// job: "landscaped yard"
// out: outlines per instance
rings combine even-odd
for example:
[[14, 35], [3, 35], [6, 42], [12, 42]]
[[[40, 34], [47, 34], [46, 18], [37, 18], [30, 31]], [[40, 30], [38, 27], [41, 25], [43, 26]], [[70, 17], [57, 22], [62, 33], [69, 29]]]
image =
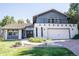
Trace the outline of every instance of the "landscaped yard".
[[25, 47], [11, 48], [12, 45], [15, 44], [16, 41], [0, 41], [0, 56], [18, 56], [25, 55], [38, 56], [74, 56], [74, 54], [72, 52], [65, 48], [58, 47], [54, 47], [42, 48], [31, 48], [33, 49]]

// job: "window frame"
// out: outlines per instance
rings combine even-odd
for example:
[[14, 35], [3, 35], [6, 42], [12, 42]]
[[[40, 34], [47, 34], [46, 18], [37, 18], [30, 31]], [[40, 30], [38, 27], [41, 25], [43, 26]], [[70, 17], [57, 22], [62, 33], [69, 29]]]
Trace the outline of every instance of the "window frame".
[[48, 21], [48, 23], [60, 23], [60, 21], [61, 23], [60, 18], [49, 18]]

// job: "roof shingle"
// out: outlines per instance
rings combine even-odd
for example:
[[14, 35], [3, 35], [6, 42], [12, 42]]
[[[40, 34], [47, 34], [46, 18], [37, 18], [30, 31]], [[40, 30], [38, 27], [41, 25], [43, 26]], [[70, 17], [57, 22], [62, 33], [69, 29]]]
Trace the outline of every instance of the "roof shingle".
[[22, 29], [26, 27], [27, 26], [29, 26], [29, 24], [24, 24], [26, 23], [20, 24], [17, 23], [13, 24], [8, 24], [2, 27], [2, 29]]

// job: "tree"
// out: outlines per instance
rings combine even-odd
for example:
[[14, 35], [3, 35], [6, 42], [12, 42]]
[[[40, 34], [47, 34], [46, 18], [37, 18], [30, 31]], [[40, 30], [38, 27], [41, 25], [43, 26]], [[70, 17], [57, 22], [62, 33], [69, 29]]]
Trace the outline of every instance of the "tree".
[[11, 23], [16, 23], [13, 16], [11, 18]]
[[77, 14], [79, 14], [79, 3], [71, 3], [70, 6], [69, 11], [73, 11], [72, 10], [76, 11]]
[[15, 22], [14, 19], [14, 17], [10, 16], [4, 16], [3, 20], [2, 18], [1, 26], [3, 26], [7, 24], [10, 24]]
[[21, 19], [20, 18], [17, 22], [19, 23], [17, 24], [21, 24], [25, 22]]
[[0, 21], [0, 22], [0, 27], [2, 24], [1, 25], [2, 21]]
[[26, 19], [26, 23], [29, 24], [30, 24], [30, 20], [28, 19]]
[[79, 27], [79, 3], [72, 3], [71, 2], [70, 7], [67, 14], [69, 18], [68, 21], [70, 23], [77, 23], [78, 25], [78, 29]]
[[67, 14], [69, 18], [68, 21], [70, 23], [75, 23], [79, 22], [79, 10], [78, 6], [79, 8], [79, 3], [72, 3], [71, 2], [70, 7]]
[[74, 10], [71, 10], [71, 11], [67, 13], [68, 18], [68, 22], [71, 23], [77, 23], [79, 17], [78, 16]]

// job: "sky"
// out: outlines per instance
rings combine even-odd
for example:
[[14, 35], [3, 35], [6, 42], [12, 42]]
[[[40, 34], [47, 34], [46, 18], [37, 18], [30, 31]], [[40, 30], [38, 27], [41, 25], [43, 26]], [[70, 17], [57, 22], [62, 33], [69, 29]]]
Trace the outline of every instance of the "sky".
[[43, 12], [47, 11], [51, 9], [55, 9], [63, 13], [68, 11], [69, 7], [69, 4], [67, 3], [0, 3], [0, 20], [1, 20], [5, 17], [3, 16], [8, 16], [6, 15], [10, 16], [14, 16], [15, 20], [22, 19], [26, 20], [27, 18], [31, 20], [32, 22], [32, 18], [33, 16]]

